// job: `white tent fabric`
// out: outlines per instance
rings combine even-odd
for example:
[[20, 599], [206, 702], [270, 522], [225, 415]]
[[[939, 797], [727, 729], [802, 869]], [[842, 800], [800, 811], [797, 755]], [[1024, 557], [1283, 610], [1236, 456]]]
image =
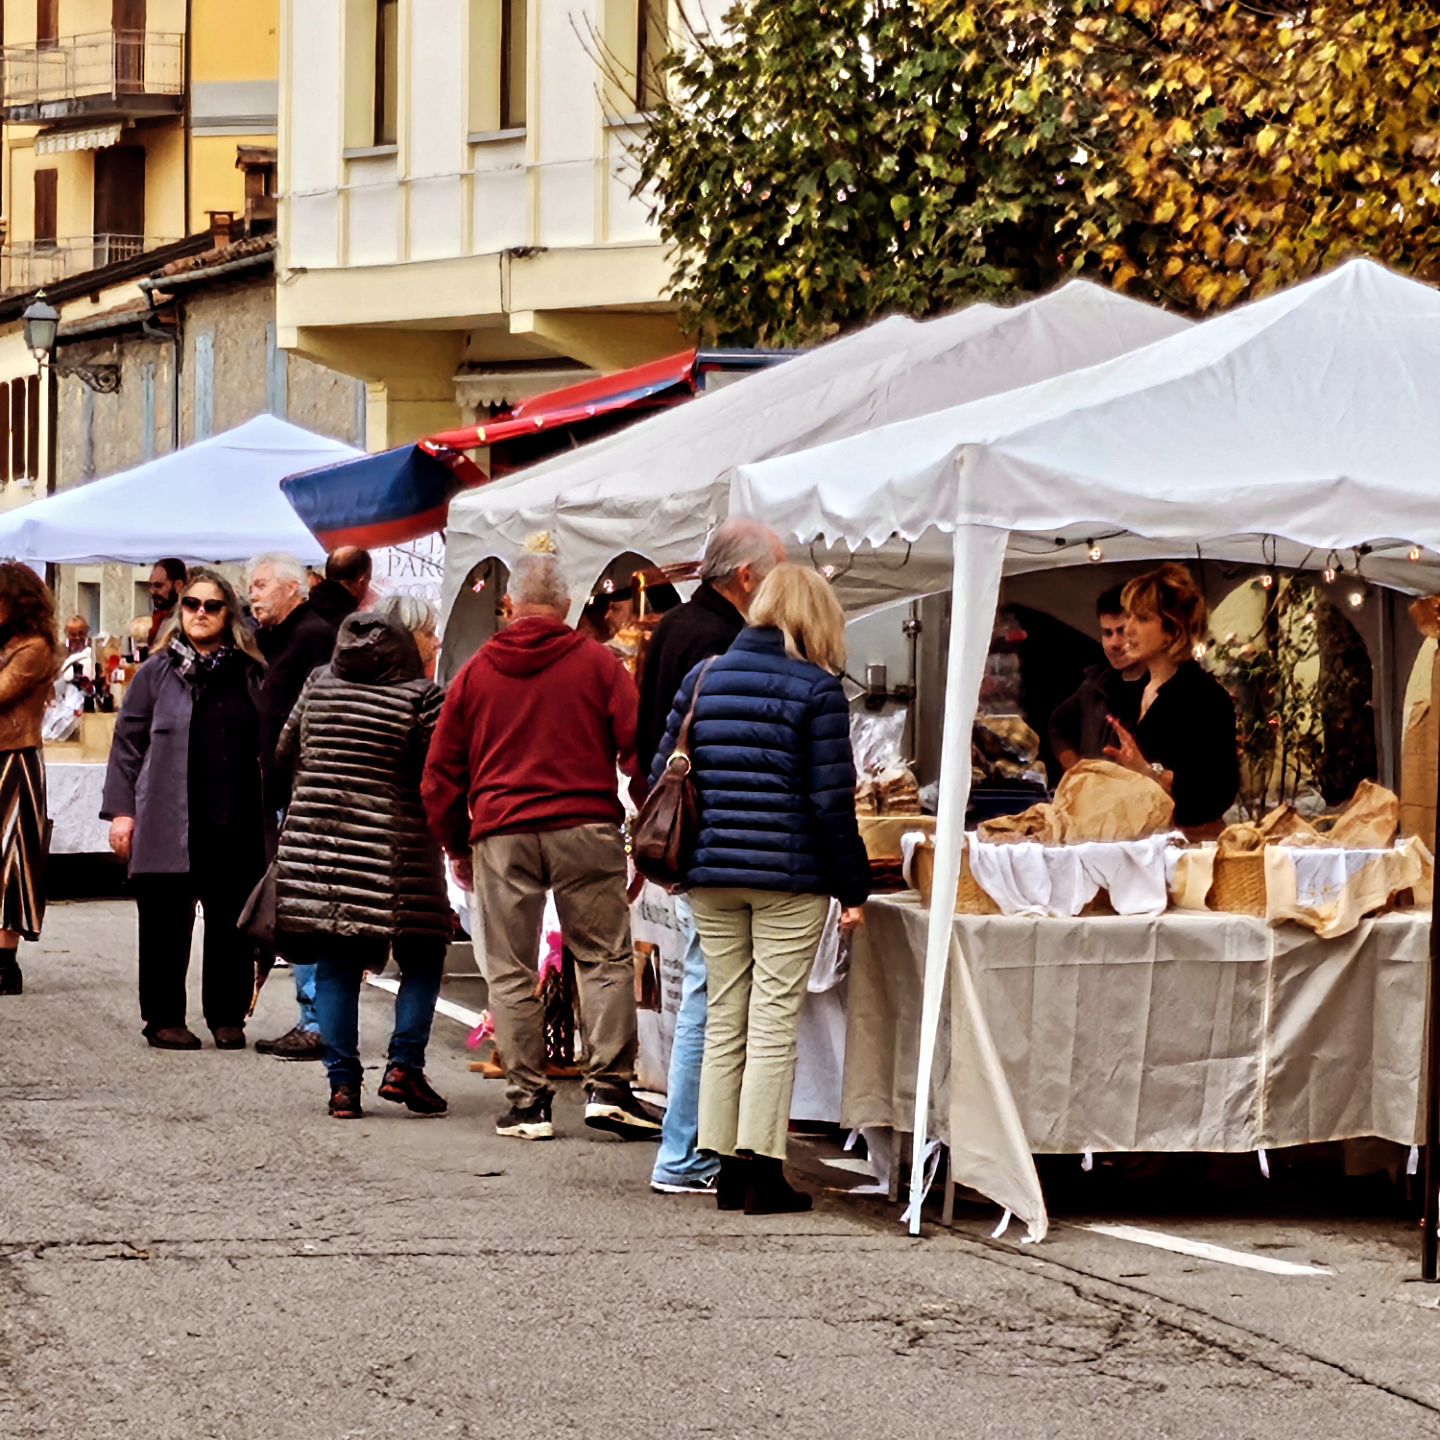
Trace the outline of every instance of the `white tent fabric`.
[[699, 558], [709, 529], [728, 512], [725, 473], [732, 466], [792, 452], [1089, 365], [1188, 328], [1188, 322], [1085, 282], [1077, 282], [1009, 310], [981, 304], [924, 324], [896, 317], [744, 379], [696, 403], [679, 406], [592, 445], [458, 497], [450, 506], [444, 598], [447, 617], [472, 567], [492, 557], [511, 563], [530, 534], [550, 530], [578, 602], [612, 559], [630, 550], [660, 565]]
[[[1367, 262], [1354, 262], [1324, 277], [1106, 363], [1016, 391], [735, 472], [729, 504], [763, 517], [791, 540], [824, 539], [851, 547], [892, 546], [897, 538], [933, 552], [937, 534], [952, 532], [954, 623], [950, 637], [934, 885], [926, 963], [910, 1224], [918, 1232], [929, 1082], [950, 952], [969, 778], [970, 737], [1002, 570], [1083, 563], [1091, 543], [1102, 540], [1111, 559], [1216, 554], [1321, 568], [1330, 554], [1365, 577], [1412, 590], [1440, 585], [1439, 414], [1430, 391], [1440, 367], [1440, 293]], [[1041, 1237], [1047, 1219], [1038, 1185], [1028, 1197], [1000, 1197]], [[993, 1134], [994, 1158], [1017, 1163], [1014, 1132]]]
[[162, 556], [216, 563], [242, 561], [267, 551], [287, 551], [309, 564], [323, 560], [324, 551], [284, 497], [279, 482], [289, 474], [358, 457], [361, 451], [267, 415], [137, 467], [0, 513], [0, 555], [26, 561], [75, 564], [109, 562], [148, 564]]

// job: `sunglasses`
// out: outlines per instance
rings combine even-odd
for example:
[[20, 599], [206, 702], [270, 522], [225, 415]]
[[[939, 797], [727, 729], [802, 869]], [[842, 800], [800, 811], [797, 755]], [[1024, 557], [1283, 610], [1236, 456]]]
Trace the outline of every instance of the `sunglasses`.
[[185, 596], [180, 602], [183, 610], [191, 614], [196, 614], [203, 610], [208, 615], [217, 615], [223, 613], [227, 607], [225, 601], [217, 599], [203, 599], [192, 596]]

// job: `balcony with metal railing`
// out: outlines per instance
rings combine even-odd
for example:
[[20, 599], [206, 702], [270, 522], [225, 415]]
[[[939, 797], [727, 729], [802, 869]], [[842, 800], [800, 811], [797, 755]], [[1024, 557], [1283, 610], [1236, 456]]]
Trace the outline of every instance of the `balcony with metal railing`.
[[183, 33], [111, 30], [62, 38], [52, 43], [0, 46], [0, 118], [9, 123], [42, 124], [79, 117], [126, 118], [179, 113], [183, 109], [185, 81]]
[[0, 248], [0, 294], [20, 293], [51, 286], [72, 277], [108, 266], [175, 243], [175, 237], [152, 237], [105, 233], [79, 237], [8, 243]]

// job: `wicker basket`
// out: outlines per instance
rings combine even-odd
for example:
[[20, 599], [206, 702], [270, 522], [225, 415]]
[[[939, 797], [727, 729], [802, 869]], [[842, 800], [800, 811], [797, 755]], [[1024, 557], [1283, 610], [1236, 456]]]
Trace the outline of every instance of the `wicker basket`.
[[[978, 883], [971, 872], [967, 845], [962, 853], [961, 873], [957, 893], [956, 914], [989, 916], [1003, 914], [1002, 909]], [[923, 901], [928, 905], [933, 894], [934, 846], [931, 842], [917, 849], [913, 865], [915, 886]], [[1110, 916], [1116, 913], [1110, 901], [1108, 892], [1102, 889], [1081, 911], [1082, 916]]]
[[1262, 917], [1267, 914], [1267, 890], [1264, 855], [1262, 851], [1253, 854], [1217, 855], [1214, 866], [1213, 882], [1208, 898], [1208, 906], [1212, 911]]
[[906, 834], [918, 832], [933, 836], [936, 817], [923, 815], [908, 816], [858, 816], [859, 832], [870, 860], [897, 861], [902, 858], [902, 839]]

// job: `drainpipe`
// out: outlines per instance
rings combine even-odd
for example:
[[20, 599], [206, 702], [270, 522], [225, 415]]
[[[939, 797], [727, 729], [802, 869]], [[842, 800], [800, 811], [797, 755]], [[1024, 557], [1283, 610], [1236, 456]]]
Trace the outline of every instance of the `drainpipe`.
[[193, 0], [186, 0], [183, 45], [183, 197], [184, 213], [180, 234], [185, 237], [190, 234], [192, 206], [193, 90], [192, 40], [193, 36]]
[[142, 331], [147, 337], [169, 343], [172, 349], [171, 454], [181, 449], [181, 368], [183, 351], [184, 309], [182, 302], [175, 303], [176, 319], [173, 327], [161, 326], [156, 320], [155, 297], [144, 281], [140, 281], [152, 309], [142, 324]]

